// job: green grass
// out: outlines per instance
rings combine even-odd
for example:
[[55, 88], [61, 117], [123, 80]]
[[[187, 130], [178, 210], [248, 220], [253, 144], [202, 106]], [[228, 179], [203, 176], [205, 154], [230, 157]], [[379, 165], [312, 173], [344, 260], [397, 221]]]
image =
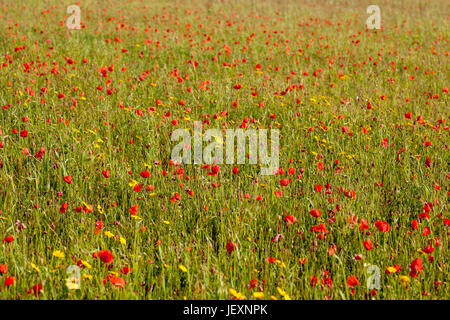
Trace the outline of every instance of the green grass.
[[[14, 242], [0, 242], [0, 263], [9, 269], [0, 278], [0, 299], [209, 299], [254, 298], [253, 292], [264, 291], [264, 299], [295, 299], [449, 299], [449, 273], [449, 144], [448, 72], [448, 3], [441, 1], [378, 1], [382, 18], [382, 30], [365, 30], [367, 1], [137, 1], [79, 1], [84, 29], [66, 30], [67, 8], [73, 1], [14, 1], [3, 1], [0, 9], [0, 98], [0, 170], [0, 241], [12, 234]], [[232, 174], [233, 165], [221, 165], [219, 174], [211, 177], [201, 165], [170, 165], [170, 133], [177, 128], [193, 129], [193, 121], [203, 120], [206, 128], [237, 129], [245, 118], [249, 119], [248, 128], [276, 128], [280, 130], [280, 165], [286, 173], [262, 177], [259, 165], [239, 165], [239, 174]], [[82, 268], [80, 290], [68, 290], [66, 269], [81, 259], [91, 266]], [[372, 298], [367, 285], [369, 264], [381, 268], [381, 287]], [[107, 248], [114, 256], [113, 262], [106, 265], [92, 255]], [[410, 264], [420, 256], [424, 267], [417, 277], [410, 276]], [[370, 228], [361, 232], [350, 218], [366, 219]], [[103, 280], [110, 274], [124, 279], [122, 288]], [[310, 228], [324, 224], [328, 232], [322, 240]], [[418, 218], [428, 201], [434, 204], [428, 218]], [[375, 225], [376, 221], [388, 222], [392, 230], [381, 233]], [[351, 274], [360, 280], [353, 293], [346, 281]], [[38, 296], [26, 293], [38, 283], [43, 289]], [[386, 267], [401, 265], [397, 274], [385, 274]], [[298, 220], [290, 226], [282, 219], [290, 213]], [[138, 219], [133, 219], [128, 208], [138, 204]], [[332, 286], [322, 285], [325, 269], [332, 280]], [[314, 207], [323, 213], [318, 219], [308, 214]], [[371, 240], [374, 249], [367, 251], [361, 241]], [[138, 175], [143, 169], [152, 172], [147, 180]], [[92, 206], [92, 212], [75, 211], [86, 204]], [[279, 185], [282, 178], [293, 179], [287, 187]], [[43, 146], [46, 152], [40, 159], [33, 157]], [[435, 249], [432, 253], [419, 252], [429, 244]], [[103, 78], [100, 68], [114, 66]], [[355, 190], [356, 199], [344, 195], [347, 190]], [[124, 265], [132, 268], [132, 273], [120, 274]], [[226, 246], [231, 241], [236, 249], [228, 254]], [[96, 221], [102, 221], [105, 226], [96, 233]], [[7, 277], [17, 277], [11, 286], [5, 284]], [[177, 202], [170, 201], [176, 191], [182, 198]], [[132, 189], [135, 183], [144, 185], [138, 193]], [[73, 183], [67, 184], [62, 178], [70, 174]], [[250, 280], [258, 279], [258, 285], [249, 289]], [[65, 201], [69, 207], [63, 214], [59, 210]], [[29, 135], [23, 139], [18, 133], [26, 129]], [[101, 170], [110, 170], [110, 177], [105, 179]], [[311, 277], [319, 278], [316, 286], [310, 285]], [[64, 253], [64, 257], [53, 256], [56, 249]], [[288, 87], [295, 84], [299, 87], [281, 94]], [[418, 220], [417, 230], [412, 229], [412, 220]], [[422, 235], [425, 227], [431, 228], [429, 235]], [[323, 185], [322, 192], [317, 192], [314, 185]], [[323, 162], [324, 170], [318, 170], [317, 162]], [[277, 243], [271, 240], [278, 234], [282, 234]], [[354, 260], [355, 254], [362, 254], [362, 260]], [[175, 173], [181, 166], [184, 176]], [[145, 80], [138, 79], [146, 71]]]

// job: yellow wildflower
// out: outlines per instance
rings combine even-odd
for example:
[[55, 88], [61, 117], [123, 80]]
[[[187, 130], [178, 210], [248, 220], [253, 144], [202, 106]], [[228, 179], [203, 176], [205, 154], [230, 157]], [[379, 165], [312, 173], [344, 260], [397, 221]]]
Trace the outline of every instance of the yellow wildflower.
[[64, 258], [65, 256], [64, 252], [63, 252], [59, 250], [55, 250], [53, 253], [53, 256], [60, 258]]

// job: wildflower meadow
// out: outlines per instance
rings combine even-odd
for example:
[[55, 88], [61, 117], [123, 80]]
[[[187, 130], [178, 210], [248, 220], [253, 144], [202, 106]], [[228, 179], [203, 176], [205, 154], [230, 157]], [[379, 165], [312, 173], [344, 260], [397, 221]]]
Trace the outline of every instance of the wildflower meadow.
[[348, 0], [150, 0], [4, 0], [0, 2], [0, 300], [112, 300], [434, 300], [449, 299], [450, 172], [449, 135], [449, 1], [440, 0], [378, 1]]

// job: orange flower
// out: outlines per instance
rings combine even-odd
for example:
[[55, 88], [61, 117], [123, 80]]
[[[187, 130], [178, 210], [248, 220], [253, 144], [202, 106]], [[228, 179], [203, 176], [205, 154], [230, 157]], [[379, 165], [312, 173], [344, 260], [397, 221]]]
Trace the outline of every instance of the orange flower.
[[294, 217], [296, 216], [290, 215], [288, 215], [284, 217], [283, 220], [288, 224], [292, 224], [296, 222], [298, 220]]
[[117, 287], [121, 287], [125, 286], [125, 282], [124, 279], [116, 276], [113, 276], [109, 279], [112, 284]]

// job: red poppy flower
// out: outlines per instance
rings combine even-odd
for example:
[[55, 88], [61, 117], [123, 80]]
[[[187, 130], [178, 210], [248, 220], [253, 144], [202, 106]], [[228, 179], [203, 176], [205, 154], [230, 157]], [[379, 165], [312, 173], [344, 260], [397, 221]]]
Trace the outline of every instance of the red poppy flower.
[[137, 203], [136, 205], [134, 205], [130, 208], [129, 209], [129, 210], [131, 214], [132, 215], [136, 215], [139, 209], [139, 207]]
[[4, 285], [7, 286], [11, 286], [16, 281], [16, 277], [10, 276], [11, 277], [7, 277], [5, 280]]
[[424, 248], [421, 250], [424, 251], [424, 252], [429, 254], [433, 252], [434, 250], [433, 246], [429, 244]]
[[140, 174], [140, 176], [144, 178], [148, 178], [150, 176], [150, 172], [146, 170], [143, 170]]
[[180, 194], [177, 192], [175, 192], [173, 197], [172, 197], [169, 199], [171, 202], [175, 202], [180, 200], [181, 198]]
[[8, 236], [3, 239], [3, 242], [11, 243], [14, 239], [15, 238], [11, 235]]
[[33, 293], [37, 298], [38, 296], [42, 290], [42, 284], [40, 283], [38, 284], [36, 284], [31, 287], [27, 292], [27, 294], [31, 294], [32, 291]]
[[410, 272], [410, 276], [414, 278], [418, 276], [421, 271], [423, 270], [423, 266], [421, 258], [420, 257], [414, 260], [413, 260], [410, 266], [411, 271]]
[[317, 164], [318, 170], [322, 171], [324, 169], [324, 165], [323, 162], [318, 162]]
[[42, 157], [45, 153], [46, 151], [44, 147], [43, 147], [33, 156], [37, 159], [43, 158]]
[[256, 279], [252, 279], [249, 284], [248, 287], [249, 289], [253, 289], [254, 287], [259, 285], [259, 283], [258, 279], [254, 278]]
[[286, 215], [288, 216], [285, 216], [283, 220], [287, 223], [290, 224], [292, 224], [296, 222], [298, 220], [294, 217], [296, 216], [290, 215]]
[[61, 213], [65, 213], [68, 208], [68, 206], [67, 202], [65, 202], [61, 205], [60, 212]]
[[112, 253], [108, 250], [102, 250], [97, 253], [97, 254], [100, 259], [103, 263], [109, 263], [113, 261], [114, 257]]
[[230, 240], [226, 245], [226, 249], [229, 254], [231, 254], [235, 248], [235, 246]]
[[218, 174], [220, 170], [220, 167], [217, 165], [213, 165], [211, 168], [211, 172], [214, 174]]
[[360, 223], [359, 230], [362, 231], [366, 229], [369, 229], [369, 227], [368, 223], [366, 219], [362, 218], [359, 222]]
[[91, 205], [86, 205], [88, 206], [84, 206], [82, 209], [84, 212], [89, 213], [93, 212], [93, 206]]
[[373, 245], [371, 241], [369, 240], [365, 241], [363, 241], [363, 244], [366, 250], [371, 250], [373, 247]]
[[112, 284], [117, 287], [121, 287], [125, 286], [126, 283], [125, 283], [124, 279], [116, 276], [113, 276], [110, 278], [109, 279], [111, 283]]
[[6, 274], [7, 270], [8, 270], [7, 265], [3, 264], [0, 264], [0, 273], [2, 274]]
[[348, 286], [352, 288], [358, 285], [359, 285], [359, 281], [357, 277], [353, 275], [352, 275], [348, 277], [346, 282]]
[[320, 210], [316, 209], [312, 209], [309, 213], [311, 215], [316, 218], [318, 218], [321, 214]]
[[72, 182], [71, 176], [70, 175], [66, 175], [68, 176], [63, 177], [63, 179], [66, 183], [71, 184]]
[[381, 233], [382, 232], [386, 232], [391, 230], [391, 229], [390, 225], [387, 222], [379, 221], [380, 220], [376, 221], [375, 225]]
[[127, 267], [129, 266], [124, 266], [123, 268], [122, 266], [121, 273], [123, 274], [127, 274], [132, 272], [133, 271], [132, 268]]
[[352, 198], [354, 201], [356, 198], [356, 192], [353, 190], [348, 190], [345, 192], [345, 196], [349, 198]]

